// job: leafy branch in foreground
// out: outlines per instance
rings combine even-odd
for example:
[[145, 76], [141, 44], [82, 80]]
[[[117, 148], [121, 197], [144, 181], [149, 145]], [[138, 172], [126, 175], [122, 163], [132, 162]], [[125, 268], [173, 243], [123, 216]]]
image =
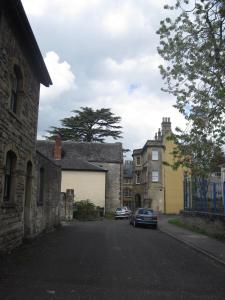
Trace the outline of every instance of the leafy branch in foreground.
[[160, 27], [157, 32], [160, 37], [160, 44], [158, 48], [158, 52], [165, 61], [165, 64], [160, 66], [160, 71], [167, 87], [163, 90], [175, 96], [176, 100], [175, 106], [184, 116], [187, 122], [187, 127], [184, 131], [179, 129], [171, 137], [178, 144], [174, 153], [176, 160], [175, 166], [180, 165], [190, 167], [193, 173], [197, 174], [206, 175], [213, 171], [222, 154], [221, 150], [224, 144], [225, 130], [225, 15], [225, 3], [221, 0], [197, 0], [193, 1], [183, 0], [176, 0], [173, 6], [166, 5], [164, 8], [171, 11], [171, 15], [175, 13], [176, 17], [172, 18], [168, 17], [160, 22]]

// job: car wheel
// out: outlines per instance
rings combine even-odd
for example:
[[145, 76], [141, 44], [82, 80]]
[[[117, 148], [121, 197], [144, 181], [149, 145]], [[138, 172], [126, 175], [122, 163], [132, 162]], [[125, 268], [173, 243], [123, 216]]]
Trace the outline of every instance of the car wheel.
[[157, 224], [155, 224], [154, 229], [157, 229]]
[[134, 219], [133, 223], [133, 227], [137, 227], [136, 221]]

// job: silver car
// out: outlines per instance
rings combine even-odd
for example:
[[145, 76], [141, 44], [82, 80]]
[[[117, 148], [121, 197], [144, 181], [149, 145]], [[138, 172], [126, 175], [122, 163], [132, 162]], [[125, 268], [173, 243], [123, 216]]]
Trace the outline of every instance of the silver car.
[[117, 208], [116, 208], [114, 216], [115, 219], [119, 219], [128, 218], [129, 216], [129, 214], [125, 208], [121, 207]]
[[140, 225], [150, 225], [154, 227], [156, 230], [157, 226], [157, 215], [152, 209], [148, 208], [139, 208], [135, 211], [136, 212], [132, 214], [130, 218], [130, 224], [131, 224], [135, 227], [139, 226]]

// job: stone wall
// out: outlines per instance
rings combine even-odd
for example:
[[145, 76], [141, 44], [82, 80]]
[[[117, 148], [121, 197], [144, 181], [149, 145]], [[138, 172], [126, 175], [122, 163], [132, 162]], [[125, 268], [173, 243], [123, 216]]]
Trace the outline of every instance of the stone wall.
[[[27, 62], [22, 50], [13, 33], [4, 15], [1, 15], [0, 22], [0, 113], [0, 249], [13, 248], [21, 243], [23, 235], [23, 209], [25, 194], [26, 171], [28, 160], [34, 166], [35, 154], [35, 144], [37, 128], [38, 105], [39, 99], [39, 91], [40, 85]], [[11, 150], [16, 156], [16, 169], [14, 174], [15, 178], [15, 195], [10, 203], [4, 203], [3, 199], [6, 153]], [[9, 105], [11, 94], [11, 77], [14, 71], [14, 65], [19, 66], [22, 78], [18, 101], [19, 105], [17, 115], [10, 109]]]
[[[43, 231], [52, 229], [55, 225], [59, 224], [59, 214], [58, 209], [60, 192], [61, 172], [60, 168], [52, 162], [41, 155], [36, 153], [36, 139], [39, 97], [40, 83], [39, 79], [35, 76], [33, 71], [21, 46], [3, 13], [0, 17], [0, 126], [0, 251], [7, 251], [21, 244], [23, 239], [33, 237]], [[7, 153], [13, 153], [15, 162], [11, 178], [11, 183], [10, 196], [6, 199], [3, 194], [5, 189], [6, 176], [6, 161]], [[15, 74], [15, 69], [19, 74], [19, 87], [17, 95], [18, 108], [14, 113], [10, 105], [13, 82], [12, 78]], [[37, 199], [39, 192], [39, 172], [41, 165], [45, 171], [45, 182], [43, 192], [43, 204], [38, 203]]]
[[66, 193], [62, 192], [61, 191], [60, 199], [60, 203], [59, 210], [60, 220], [63, 221], [71, 221], [73, 218], [73, 212], [74, 194], [74, 190], [68, 190]]
[[[60, 224], [60, 215], [59, 211], [60, 205], [61, 179], [61, 168], [41, 154], [37, 151], [36, 167], [35, 186], [34, 191], [35, 195], [34, 208], [34, 216], [32, 219], [32, 225], [34, 228], [34, 232], [31, 231], [31, 237], [32, 237], [42, 232], [52, 230], [56, 226]], [[40, 170], [42, 169], [44, 173], [43, 200], [42, 204], [38, 199], [41, 191], [40, 190]]]

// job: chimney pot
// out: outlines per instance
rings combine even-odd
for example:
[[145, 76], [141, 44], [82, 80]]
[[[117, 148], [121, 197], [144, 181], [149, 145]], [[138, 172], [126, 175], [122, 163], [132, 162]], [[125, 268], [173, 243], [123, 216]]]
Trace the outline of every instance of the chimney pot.
[[56, 137], [55, 141], [54, 152], [54, 160], [61, 160], [62, 152], [61, 140], [61, 136], [58, 134]]

